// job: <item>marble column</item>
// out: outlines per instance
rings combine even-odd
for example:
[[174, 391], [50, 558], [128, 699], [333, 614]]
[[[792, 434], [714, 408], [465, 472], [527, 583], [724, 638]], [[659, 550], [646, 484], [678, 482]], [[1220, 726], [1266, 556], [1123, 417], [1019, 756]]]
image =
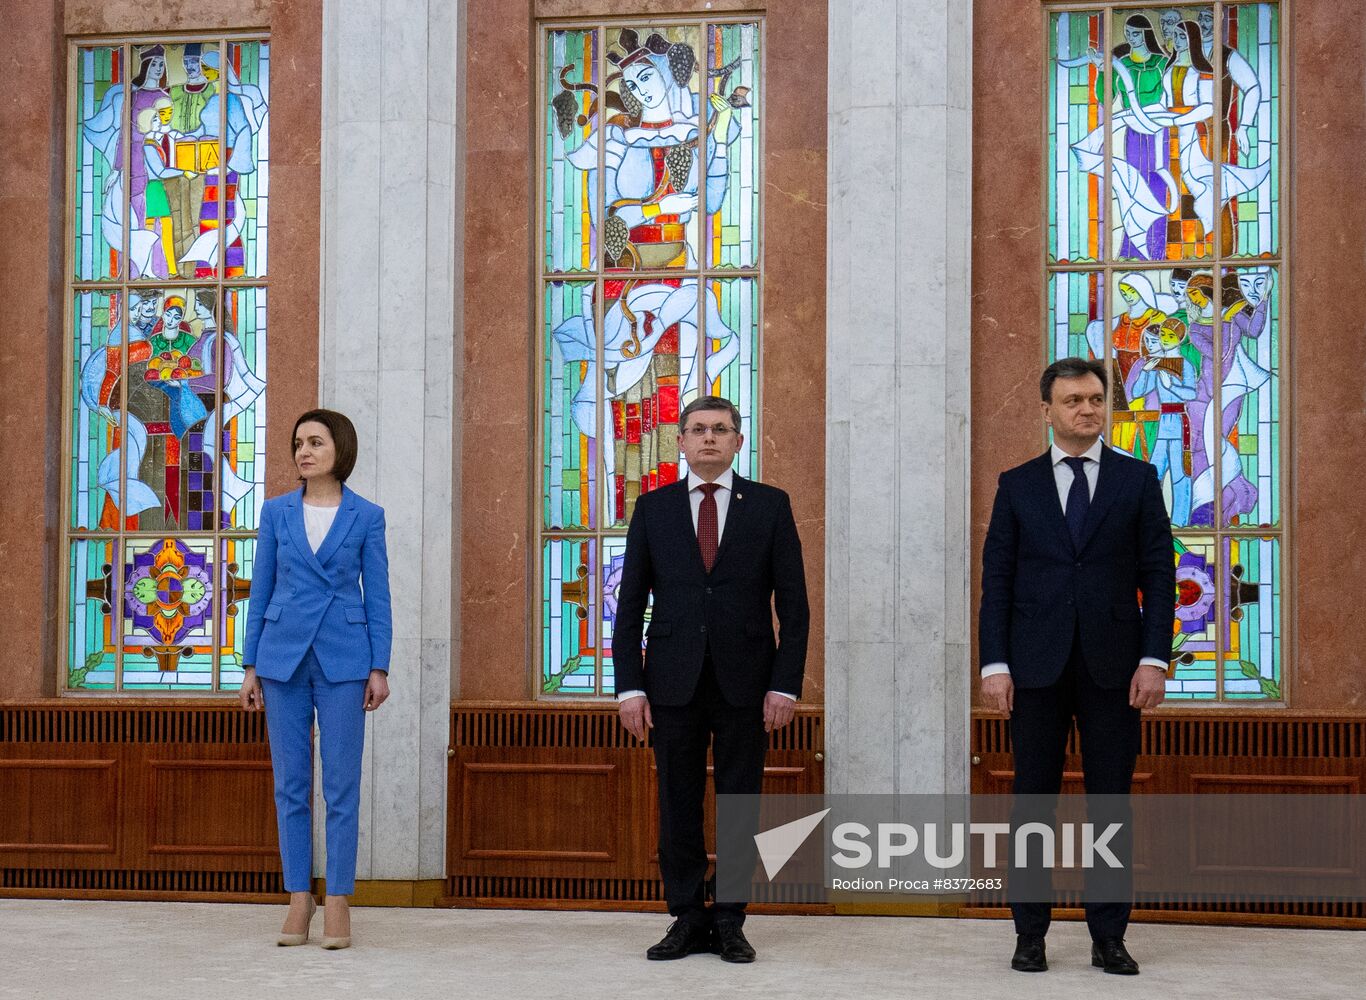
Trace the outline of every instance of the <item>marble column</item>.
[[[458, 106], [462, 58], [463, 4], [438, 0], [325, 0], [323, 17], [322, 234], [320, 399], [354, 419], [360, 439], [359, 459], [349, 485], [386, 508], [391, 586], [395, 611], [390, 700], [368, 719], [364, 764], [358, 877], [364, 879], [432, 879], [444, 876], [445, 794], [455, 606], [452, 581], [458, 569], [451, 496], [459, 494], [453, 414], [459, 412], [454, 366], [459, 346], [456, 226], [460, 208]], [[321, 802], [315, 804], [315, 873], [322, 874]]]
[[831, 0], [829, 8], [826, 634], [827, 790], [833, 793], [959, 793], [968, 788], [967, 741], [969, 702], [969, 480], [971, 136], [971, 4], [958, 0]]

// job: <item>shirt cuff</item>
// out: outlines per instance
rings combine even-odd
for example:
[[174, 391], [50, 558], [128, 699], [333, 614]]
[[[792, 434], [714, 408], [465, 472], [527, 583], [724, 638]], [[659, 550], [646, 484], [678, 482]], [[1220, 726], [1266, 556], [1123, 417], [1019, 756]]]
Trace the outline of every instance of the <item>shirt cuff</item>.
[[1172, 675], [1171, 664], [1156, 658], [1150, 657], [1142, 657], [1139, 662], [1139, 666], [1146, 665], [1152, 666], [1160, 670], [1170, 679]]
[[768, 693], [776, 694], [795, 702], [799, 700], [796, 696], [780, 691], [771, 691]]
[[982, 679], [995, 675], [1001, 674], [1010, 675], [1010, 671], [1007, 663], [1003, 662], [993, 662], [982, 667], [980, 673]]
[[642, 690], [630, 690], [618, 693], [616, 697], [619, 703], [637, 697], [643, 697], [646, 693]]

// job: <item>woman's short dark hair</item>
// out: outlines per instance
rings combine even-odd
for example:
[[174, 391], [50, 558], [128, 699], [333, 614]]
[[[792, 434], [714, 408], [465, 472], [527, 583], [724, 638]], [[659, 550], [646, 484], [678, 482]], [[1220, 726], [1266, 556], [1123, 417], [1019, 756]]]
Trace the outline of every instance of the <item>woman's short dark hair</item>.
[[1100, 380], [1103, 392], [1107, 388], [1107, 374], [1102, 361], [1085, 359], [1078, 357], [1067, 357], [1054, 362], [1045, 369], [1040, 380], [1042, 402], [1051, 403], [1051, 394], [1054, 382], [1060, 378], [1080, 378], [1089, 374], [1094, 375]]
[[327, 428], [333, 440], [335, 451], [335, 459], [332, 474], [339, 482], [344, 483], [354, 469], [358, 451], [358, 439], [354, 426], [348, 417], [337, 411], [326, 409], [312, 409], [300, 415], [295, 422], [291, 438], [291, 448], [293, 453], [294, 443], [297, 439], [298, 428], [305, 422], [318, 422]]

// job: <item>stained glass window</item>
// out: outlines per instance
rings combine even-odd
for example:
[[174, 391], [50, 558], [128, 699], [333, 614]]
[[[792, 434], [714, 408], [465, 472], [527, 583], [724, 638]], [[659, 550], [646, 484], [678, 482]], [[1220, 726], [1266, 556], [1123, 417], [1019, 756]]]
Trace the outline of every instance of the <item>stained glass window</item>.
[[1192, 701], [1283, 700], [1281, 596], [1284, 482], [1282, 260], [1281, 206], [1286, 190], [1281, 173], [1283, 60], [1279, 3], [1229, 2], [1169, 6], [1117, 2], [1100, 9], [1047, 11], [1047, 280], [1046, 359], [1078, 355], [1103, 360], [1110, 373], [1109, 444], [1156, 466], [1176, 536], [1177, 611], [1173, 625], [1175, 675], [1167, 684], [1168, 699]]
[[746, 444], [735, 464], [740, 475], [758, 475], [762, 201], [761, 197], [762, 21], [740, 18], [544, 25], [540, 34], [540, 176], [539, 415], [540, 501], [538, 559], [540, 690], [543, 695], [611, 695], [614, 691], [611, 642], [626, 528], [638, 497], [687, 475], [676, 435], [680, 409], [699, 395], [723, 395], [740, 407]]
[[259, 37], [71, 43], [68, 320], [66, 380], [65, 517], [62, 689], [75, 692], [229, 691], [240, 684], [245, 611], [264, 484], [269, 142], [270, 45]]

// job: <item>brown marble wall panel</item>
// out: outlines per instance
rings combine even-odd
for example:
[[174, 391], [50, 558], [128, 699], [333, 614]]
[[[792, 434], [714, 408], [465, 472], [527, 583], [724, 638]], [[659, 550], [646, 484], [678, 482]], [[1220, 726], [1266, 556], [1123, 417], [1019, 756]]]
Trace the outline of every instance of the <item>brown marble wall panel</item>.
[[288, 439], [295, 414], [317, 403], [317, 378], [321, 97], [321, 0], [234, 0], [156, 4], [83, 0], [8, 0], [0, 6], [0, 37], [25, 41], [0, 48], [0, 133], [10, 138], [0, 156], [0, 299], [8, 303], [0, 340], [0, 415], [5, 431], [5, 480], [0, 486], [0, 557], [9, 570], [0, 576], [0, 605], [6, 608], [0, 640], [11, 653], [0, 664], [0, 700], [42, 698], [55, 694], [61, 548], [60, 500], [62, 403], [65, 287], [66, 35], [244, 30], [266, 30], [272, 40], [271, 133], [271, 255], [268, 308], [268, 493], [279, 493], [294, 486]]
[[[700, 16], [754, 10], [755, 4], [716, 0], [709, 6], [695, 0], [530, 0], [523, 19], [508, 17], [513, 5], [497, 0], [468, 0], [465, 267], [464, 275], [465, 393], [463, 402], [461, 640], [457, 697], [464, 700], [526, 699], [532, 695], [534, 647], [529, 622], [540, 618], [533, 605], [534, 387], [536, 273], [531, 228], [535, 215], [534, 146], [536, 19], [681, 14]], [[825, 242], [826, 5], [784, 0], [766, 5], [765, 278], [763, 349], [763, 476], [791, 493], [804, 545], [813, 621], [805, 701], [823, 701], [824, 403], [824, 255], [809, 251]]]
[[[1366, 188], [1366, 125], [1360, 113], [1360, 95], [1366, 87], [1360, 32], [1342, 30], [1360, 19], [1358, 5], [1348, 0], [1300, 0], [1287, 7], [1286, 35], [1293, 56], [1285, 112], [1290, 123], [1291, 219], [1286, 288], [1291, 404], [1287, 419], [1294, 445], [1286, 498], [1290, 520], [1286, 615], [1286, 692], [1292, 708], [1366, 713], [1366, 669], [1353, 623], [1366, 590], [1366, 506], [1360, 502], [1358, 483], [1366, 463], [1366, 356], [1360, 349], [1366, 302], [1366, 265], [1360, 252], [1360, 234], [1366, 231], [1366, 199], [1342, 194]], [[1044, 294], [1040, 194], [1044, 168], [1042, 141], [1043, 6], [1036, 0], [977, 0], [974, 4], [972, 500], [974, 599], [980, 591], [980, 556], [998, 473], [1038, 453], [1042, 443], [1036, 381], [1041, 367]]]
[[1366, 508], [1359, 489], [1366, 463], [1366, 357], [1362, 316], [1366, 316], [1366, 261], [1360, 248], [1366, 228], [1366, 123], [1362, 114], [1362, 94], [1366, 92], [1366, 66], [1362, 60], [1361, 6], [1351, 0], [1296, 0], [1288, 34], [1293, 53], [1289, 112], [1292, 174], [1288, 342], [1292, 373], [1292, 441], [1295, 454], [1286, 509], [1293, 512], [1290, 537], [1297, 621], [1288, 672], [1293, 707], [1366, 713], [1366, 667], [1359, 624], [1366, 584]]
[[268, 27], [290, 18], [308, 20], [310, 8], [316, 13], [318, 6], [316, 0], [293, 2], [274, 0], [159, 0], [155, 4], [142, 0], [65, 0], [64, 31], [69, 35], [170, 32], [192, 30], [238, 30]]
[[0, 5], [0, 58], [0, 135], [7, 137], [0, 158], [0, 301], [7, 303], [0, 329], [0, 420], [4, 474], [0, 487], [0, 562], [7, 568], [0, 576], [0, 643], [8, 653], [0, 665], [0, 699], [52, 693], [56, 678], [44, 666], [53, 662], [57, 632], [55, 609], [58, 580], [59, 465], [51, 456], [60, 454], [63, 294], [57, 282], [63, 264], [62, 183], [63, 136], [52, 124], [60, 120], [65, 98], [65, 52], [51, 0], [15, 0]]

